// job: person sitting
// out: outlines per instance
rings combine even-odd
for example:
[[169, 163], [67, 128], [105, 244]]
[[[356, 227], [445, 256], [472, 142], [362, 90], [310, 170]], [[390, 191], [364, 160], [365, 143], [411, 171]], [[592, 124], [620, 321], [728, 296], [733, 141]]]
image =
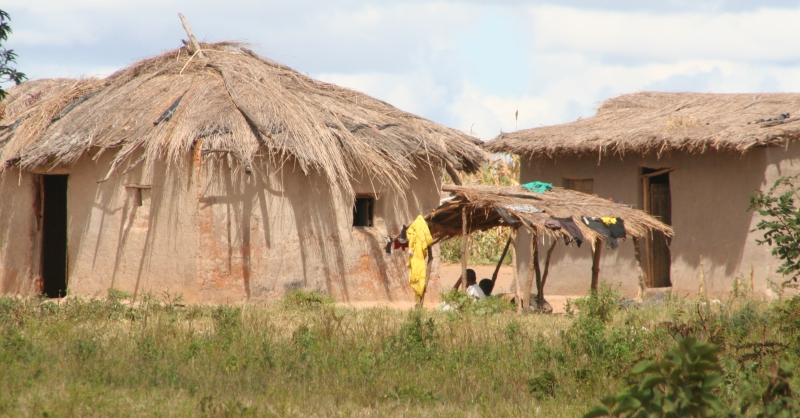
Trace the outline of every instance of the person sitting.
[[482, 289], [477, 283], [476, 275], [473, 269], [467, 269], [467, 286], [466, 291], [467, 295], [471, 296], [478, 300], [485, 299], [486, 295]]
[[494, 283], [491, 279], [485, 278], [480, 281], [478, 285], [483, 292], [487, 297], [491, 295], [493, 290], [494, 284]]

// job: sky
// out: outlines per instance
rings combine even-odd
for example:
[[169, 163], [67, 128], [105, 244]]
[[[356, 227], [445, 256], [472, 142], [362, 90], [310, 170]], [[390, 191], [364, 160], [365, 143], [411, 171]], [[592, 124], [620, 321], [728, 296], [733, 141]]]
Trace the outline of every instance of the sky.
[[228, 40], [250, 43], [256, 52], [318, 79], [362, 91], [408, 111], [487, 140], [503, 132], [568, 122], [593, 115], [603, 100], [622, 94], [646, 90], [710, 92], [800, 92], [800, 0], [540, 0], [367, 1], [139, 0], [5, 0], [2, 8], [10, 14], [13, 33], [3, 45], [18, 53], [17, 68], [31, 78], [105, 76], [136, 61], [178, 47], [186, 36], [176, 13], [184, 13], [197, 39], [208, 42]]

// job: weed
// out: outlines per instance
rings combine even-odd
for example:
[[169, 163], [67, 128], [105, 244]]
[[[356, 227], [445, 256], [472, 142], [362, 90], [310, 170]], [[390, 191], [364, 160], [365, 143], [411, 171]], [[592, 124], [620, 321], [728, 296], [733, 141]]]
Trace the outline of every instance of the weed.
[[302, 290], [293, 290], [286, 293], [283, 300], [284, 305], [288, 308], [313, 309], [333, 304], [335, 300], [331, 296], [314, 291], [307, 292]]
[[132, 299], [132, 294], [126, 291], [120, 290], [113, 288], [109, 288], [107, 298], [111, 302], [119, 302], [119, 301]]

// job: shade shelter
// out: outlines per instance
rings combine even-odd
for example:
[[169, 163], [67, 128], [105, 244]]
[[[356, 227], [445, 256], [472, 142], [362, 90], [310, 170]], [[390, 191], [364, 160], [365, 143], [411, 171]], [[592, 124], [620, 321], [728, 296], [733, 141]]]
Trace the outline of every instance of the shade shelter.
[[[759, 93], [737, 94], [640, 92], [620, 96], [605, 101], [594, 116], [563, 124], [504, 133], [485, 145], [489, 151], [514, 153], [521, 156], [521, 182], [539, 180], [606, 197], [613, 197], [640, 208], [673, 227], [677, 235], [671, 241], [657, 235], [642, 242], [647, 286], [653, 288], [669, 288], [677, 294], [694, 295], [702, 288], [709, 296], [720, 297], [730, 292], [735, 283], [743, 284], [758, 294], [774, 296], [771, 284], [784, 281], [776, 271], [780, 261], [770, 254], [770, 248], [756, 243], [761, 234], [753, 229], [763, 217], [748, 210], [749, 198], [757, 190], [767, 190], [779, 177], [800, 173], [800, 149], [795, 142], [800, 136], [800, 93]], [[638, 278], [633, 251], [625, 249], [612, 261], [624, 289], [631, 289]], [[592, 262], [587, 253], [577, 257], [562, 256], [553, 267], [566, 276], [575, 275]], [[581, 286], [576, 277], [568, 286]]]
[[[594, 218], [611, 217], [624, 220], [625, 234], [637, 245], [639, 239], [658, 232], [668, 236], [674, 235], [671, 228], [649, 215], [632, 207], [595, 196], [559, 187], [540, 193], [530, 192], [520, 186], [500, 187], [443, 185], [443, 192], [450, 194], [438, 207], [425, 216], [434, 238], [440, 240], [463, 236], [465, 245], [469, 234], [498, 227], [508, 227], [515, 231], [521, 227], [533, 237], [530, 262], [533, 268], [529, 273], [522, 299], [529, 301], [533, 280], [537, 282], [537, 294], [541, 304], [544, 300], [544, 288], [549, 270], [552, 253], [558, 243], [571, 241], [571, 245], [577, 248], [578, 244], [565, 224], [557, 228], [549, 222], [556, 218], [572, 218], [580, 232], [586, 245], [592, 248], [593, 260], [591, 268], [591, 288], [596, 290], [599, 279], [601, 250], [612, 238], [597, 232], [582, 221], [582, 217]], [[551, 245], [547, 252], [543, 273], [540, 268], [538, 257], [538, 245], [545, 238], [549, 238]], [[462, 268], [466, 269], [466, 258], [462, 251]], [[516, 260], [516, 251], [512, 248], [512, 254]], [[515, 238], [512, 231], [509, 243]], [[642, 289], [644, 278], [641, 274]]]
[[187, 301], [220, 303], [275, 298], [292, 289], [320, 290], [342, 300], [412, 300], [403, 256], [386, 257], [382, 251], [384, 241], [408, 220], [438, 205], [442, 171], [475, 171], [485, 159], [475, 138], [403, 111], [365, 94], [319, 81], [258, 55], [241, 44], [186, 42], [186, 46], [138, 62], [103, 79], [52, 79], [31, 81], [9, 90], [0, 121], [0, 286], [3, 294], [100, 295], [112, 287], [140, 295], [145, 292], [182, 294]]

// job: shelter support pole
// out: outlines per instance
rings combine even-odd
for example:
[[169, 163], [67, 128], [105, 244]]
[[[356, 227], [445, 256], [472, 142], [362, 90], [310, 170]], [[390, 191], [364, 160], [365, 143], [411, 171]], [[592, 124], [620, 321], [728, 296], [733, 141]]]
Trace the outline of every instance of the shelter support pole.
[[545, 261], [544, 269], [539, 286], [537, 289], [537, 305], [539, 309], [542, 309], [545, 301], [544, 296], [544, 289], [548, 275], [549, 271], [551, 256], [555, 248], [557, 243], [557, 239], [553, 239], [553, 242], [550, 248], [548, 249]]
[[540, 281], [541, 277], [540, 273], [538, 257], [538, 237], [536, 233], [531, 232], [530, 252], [531, 256], [525, 288], [524, 295], [524, 306], [531, 306], [531, 295], [533, 282], [535, 281], [537, 290], [540, 288]]
[[632, 241], [634, 246], [634, 251], [635, 259], [637, 264], [638, 276], [639, 289], [637, 297], [637, 301], [642, 302], [646, 288], [644, 273], [642, 266], [640, 246], [638, 237], [633, 237]]
[[462, 273], [460, 281], [464, 283], [464, 289], [466, 292], [467, 286], [467, 255], [468, 241], [469, 237], [467, 229], [467, 218], [466, 205], [462, 209], [462, 234], [461, 257], [461, 261]]
[[499, 261], [493, 273], [491, 278], [493, 285], [495, 284], [499, 271], [504, 260], [506, 256], [508, 250], [511, 243], [512, 239], [511, 235], [509, 233], [509, 237], [506, 243], [502, 253]]
[[433, 254], [433, 250], [432, 245], [427, 248], [428, 254], [426, 265], [426, 276], [425, 285], [423, 289], [422, 297], [420, 299], [419, 307], [422, 308], [424, 304], [425, 296], [427, 292], [427, 287], [429, 283], [430, 279], [430, 273], [432, 269]]
[[521, 291], [518, 278], [518, 270], [517, 272], [518, 263], [516, 251], [516, 242], [515, 238], [517, 230], [513, 228], [510, 232], [512, 242], [511, 244], [512, 264], [513, 278], [515, 283], [516, 301], [516, 307], [517, 313], [522, 313], [522, 304]]
[[602, 249], [602, 242], [600, 238], [596, 238], [594, 245], [593, 252], [592, 273], [591, 286], [591, 290], [596, 291], [598, 287], [599, 281], [599, 276], [600, 270], [599, 266]]

